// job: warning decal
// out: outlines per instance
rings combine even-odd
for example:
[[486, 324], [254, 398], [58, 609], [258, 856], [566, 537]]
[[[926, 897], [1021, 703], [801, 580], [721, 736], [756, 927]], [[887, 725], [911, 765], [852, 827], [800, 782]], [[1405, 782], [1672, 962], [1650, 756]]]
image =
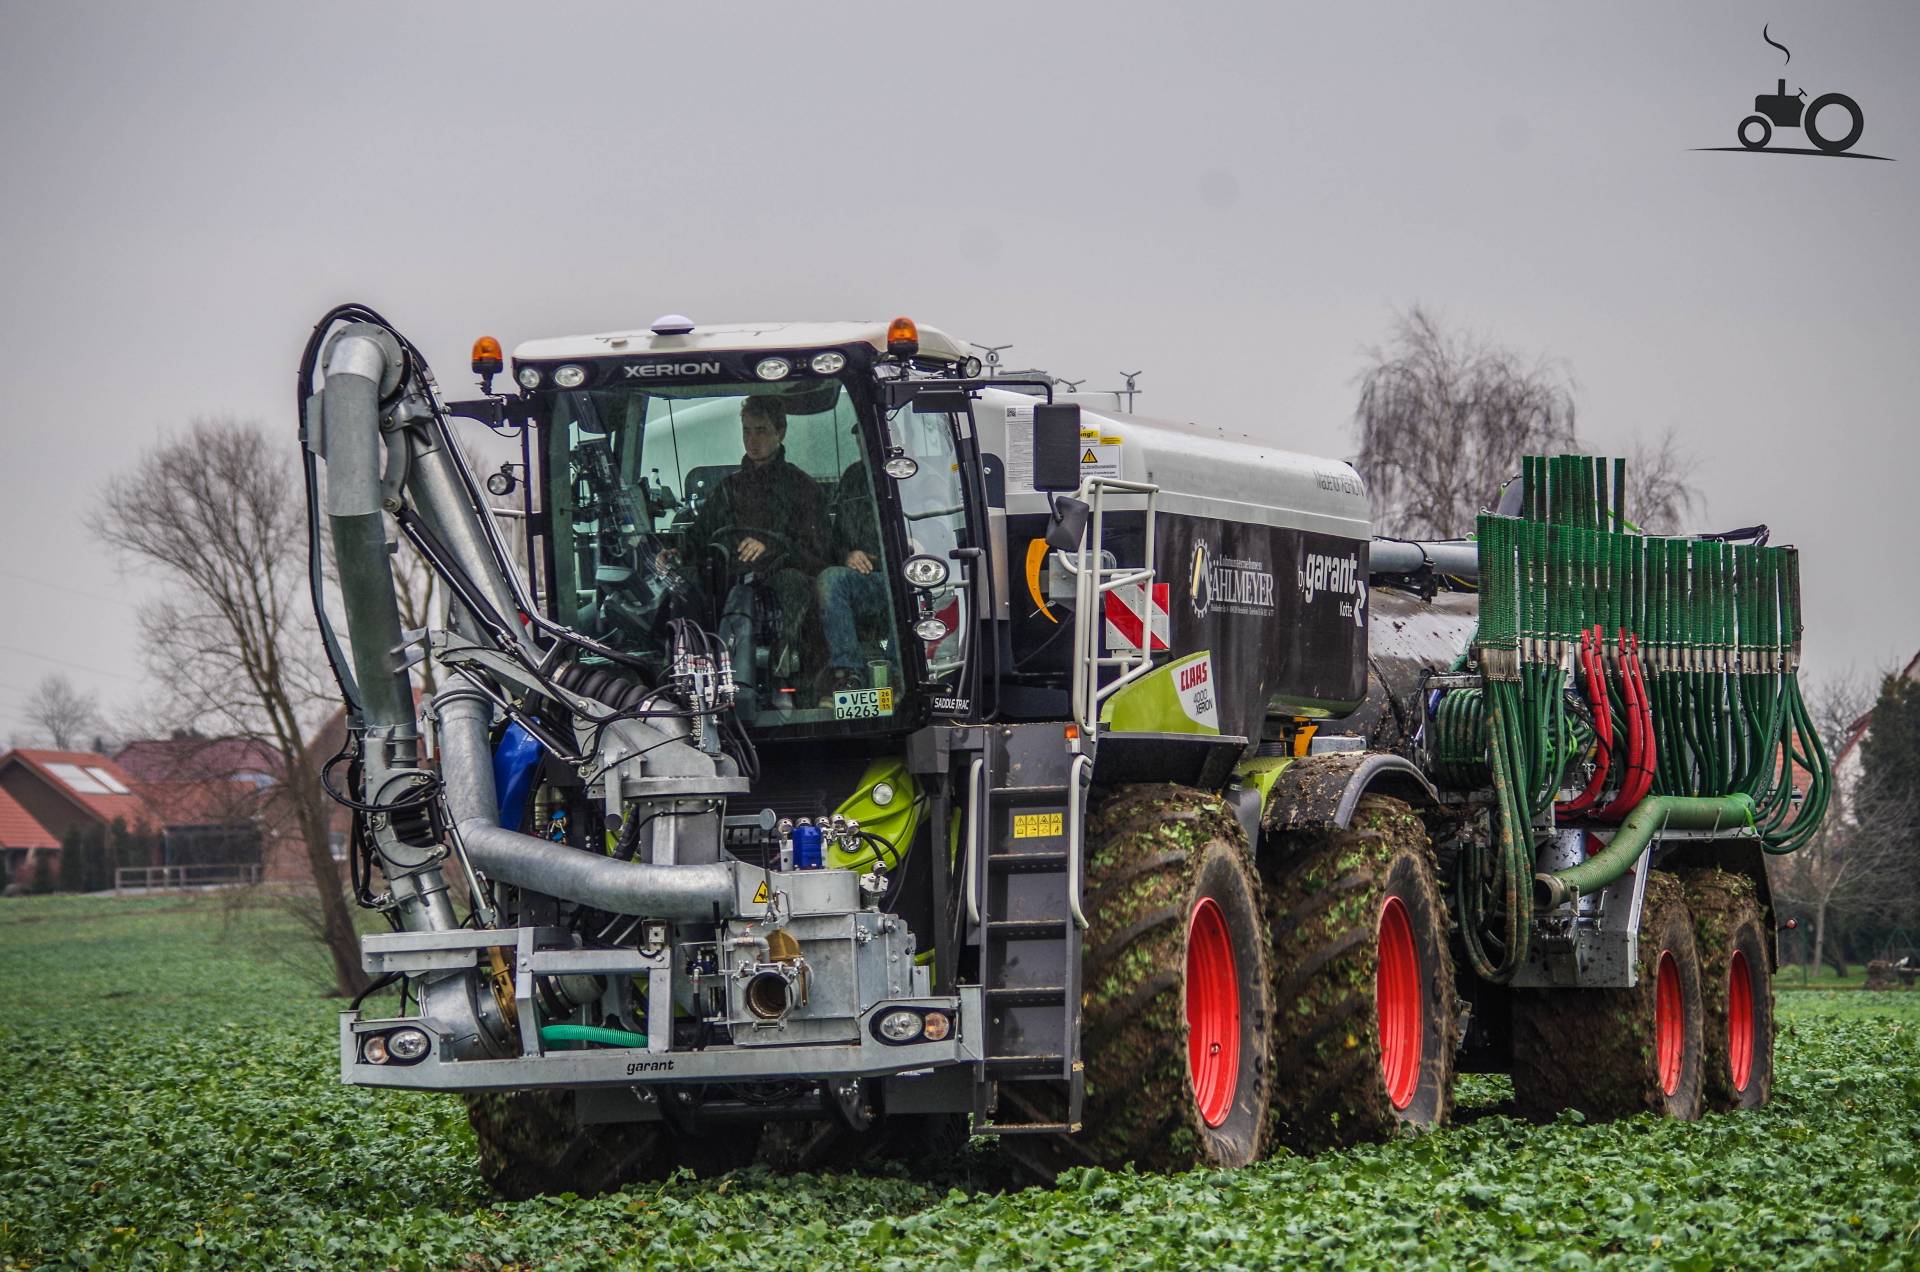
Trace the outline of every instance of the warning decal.
[[1016, 814], [1013, 819], [1013, 837], [1017, 839], [1057, 837], [1063, 833], [1064, 814], [1060, 812]]
[[1111, 477], [1118, 478], [1121, 474], [1120, 466], [1121, 438], [1116, 435], [1102, 435], [1097, 428], [1081, 428], [1081, 477]]
[[770, 900], [770, 891], [768, 881], [763, 879], [760, 883], [752, 899], [753, 904], [767, 904]]

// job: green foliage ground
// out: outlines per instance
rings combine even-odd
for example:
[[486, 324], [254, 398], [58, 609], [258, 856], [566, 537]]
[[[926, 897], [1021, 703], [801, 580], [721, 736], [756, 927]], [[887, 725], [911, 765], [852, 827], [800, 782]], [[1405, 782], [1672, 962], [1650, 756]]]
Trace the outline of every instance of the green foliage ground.
[[216, 900], [43, 897], [0, 903], [0, 1092], [0, 1261], [9, 1266], [135, 1266], [489, 1268], [501, 1265], [912, 1269], [964, 1267], [1589, 1266], [1602, 1260], [1668, 1268], [1920, 1265], [1920, 993], [1804, 992], [1783, 996], [1782, 1076], [1770, 1109], [1683, 1125], [1643, 1118], [1612, 1124], [1527, 1125], [1499, 1113], [1503, 1079], [1465, 1078], [1460, 1123], [1438, 1135], [1312, 1158], [1282, 1157], [1242, 1171], [1162, 1177], [1076, 1172], [1054, 1190], [994, 1191], [989, 1155], [974, 1157], [956, 1187], [892, 1177], [776, 1177], [756, 1170], [705, 1186], [683, 1178], [590, 1201], [494, 1202], [471, 1169], [472, 1140], [451, 1099], [347, 1090], [336, 1083], [334, 1004], [317, 997], [313, 972], [277, 952], [299, 939], [292, 925], [268, 912], [233, 913]]

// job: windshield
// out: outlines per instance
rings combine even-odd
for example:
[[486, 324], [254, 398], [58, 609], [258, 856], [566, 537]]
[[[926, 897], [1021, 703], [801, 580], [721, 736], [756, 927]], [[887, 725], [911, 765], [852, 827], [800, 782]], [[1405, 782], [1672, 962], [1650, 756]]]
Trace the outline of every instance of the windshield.
[[759, 730], [801, 725], [847, 730], [895, 716], [906, 683], [890, 567], [854, 403], [841, 383], [814, 383], [792, 387], [761, 384], [578, 390], [556, 395], [548, 433], [555, 599], [558, 619], [612, 646], [638, 654], [656, 676], [666, 668], [672, 619], [689, 618], [721, 637], [732, 657], [741, 721]]

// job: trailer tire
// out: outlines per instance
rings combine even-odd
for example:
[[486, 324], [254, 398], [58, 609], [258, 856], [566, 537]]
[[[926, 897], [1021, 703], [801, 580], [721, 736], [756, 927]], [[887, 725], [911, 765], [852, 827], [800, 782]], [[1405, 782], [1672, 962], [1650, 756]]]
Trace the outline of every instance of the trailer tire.
[[1775, 1003], [1765, 919], [1752, 878], [1716, 869], [1689, 870], [1680, 875], [1693, 921], [1702, 974], [1705, 1107], [1710, 1112], [1761, 1107], [1770, 1100], [1775, 1030]]
[[658, 1125], [645, 1123], [581, 1124], [577, 1118], [574, 1092], [567, 1090], [468, 1093], [464, 1098], [479, 1150], [478, 1170], [491, 1189], [508, 1200], [522, 1200], [540, 1195], [572, 1193], [585, 1197], [616, 1190], [631, 1182], [664, 1176], [671, 1164]]
[[1128, 1163], [1154, 1170], [1242, 1166], [1258, 1159], [1265, 1148], [1269, 1100], [1270, 989], [1260, 885], [1241, 827], [1210, 793], [1171, 785], [1144, 785], [1113, 788], [1087, 817], [1082, 1042], [1087, 1090], [1082, 1132], [1073, 1137], [1072, 1154], [1078, 1160], [1115, 1169]]
[[1701, 964], [1682, 884], [1671, 874], [1655, 870], [1647, 880], [1640, 930], [1637, 983], [1630, 989], [1522, 989], [1512, 992], [1513, 1078], [1518, 1109], [1543, 1120], [1568, 1107], [1602, 1119], [1652, 1111], [1683, 1120], [1698, 1119], [1703, 1105], [1705, 1071]]
[[1273, 1115], [1277, 1139], [1303, 1151], [1342, 1146], [1442, 1124], [1451, 1113], [1456, 1037], [1455, 978], [1448, 938], [1449, 922], [1425, 828], [1407, 804], [1389, 796], [1363, 795], [1347, 828], [1289, 836], [1285, 854], [1266, 867], [1267, 911], [1274, 949], [1275, 1065]]

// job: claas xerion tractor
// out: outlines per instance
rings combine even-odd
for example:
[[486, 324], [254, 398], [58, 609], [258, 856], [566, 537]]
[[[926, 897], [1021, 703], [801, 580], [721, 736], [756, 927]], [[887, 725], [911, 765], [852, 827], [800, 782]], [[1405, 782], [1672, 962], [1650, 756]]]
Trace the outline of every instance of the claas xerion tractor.
[[[1282, 1143], [1308, 1149], [1443, 1123], [1458, 1071], [1507, 1071], [1524, 1110], [1695, 1115], [1765, 1102], [1772, 1078], [1774, 944], [1764, 857], [1804, 842], [1823, 814], [1829, 771], [1796, 684], [1801, 632], [1796, 554], [1755, 533], [1661, 539], [1629, 522], [1623, 466], [1584, 456], [1529, 457], [1466, 541], [1419, 543], [1372, 538], [1367, 490], [1353, 468], [1217, 429], [1092, 409], [1045, 378], [985, 377], [964, 343], [914, 322], [704, 325], [673, 315], [634, 331], [475, 349], [481, 396], [444, 402], [419, 351], [372, 310], [343, 305], [317, 326], [299, 372], [319, 615], [351, 723], [327, 786], [353, 812], [353, 884], [393, 929], [363, 938], [365, 968], [398, 995], [357, 1004], [339, 1022], [343, 1082], [463, 1093], [489, 1181], [504, 1192], [594, 1191], [683, 1166], [702, 1174], [751, 1162], [774, 1123], [838, 1154], [938, 1162], [982, 1134], [1029, 1167], [1245, 1165]], [[390, 556], [404, 537], [449, 595], [445, 623], [403, 631]], [[455, 438], [456, 420], [519, 440], [520, 458], [479, 480]], [[432, 660], [438, 691], [417, 701], [410, 668]], [[338, 583], [319, 573], [328, 534]]]

